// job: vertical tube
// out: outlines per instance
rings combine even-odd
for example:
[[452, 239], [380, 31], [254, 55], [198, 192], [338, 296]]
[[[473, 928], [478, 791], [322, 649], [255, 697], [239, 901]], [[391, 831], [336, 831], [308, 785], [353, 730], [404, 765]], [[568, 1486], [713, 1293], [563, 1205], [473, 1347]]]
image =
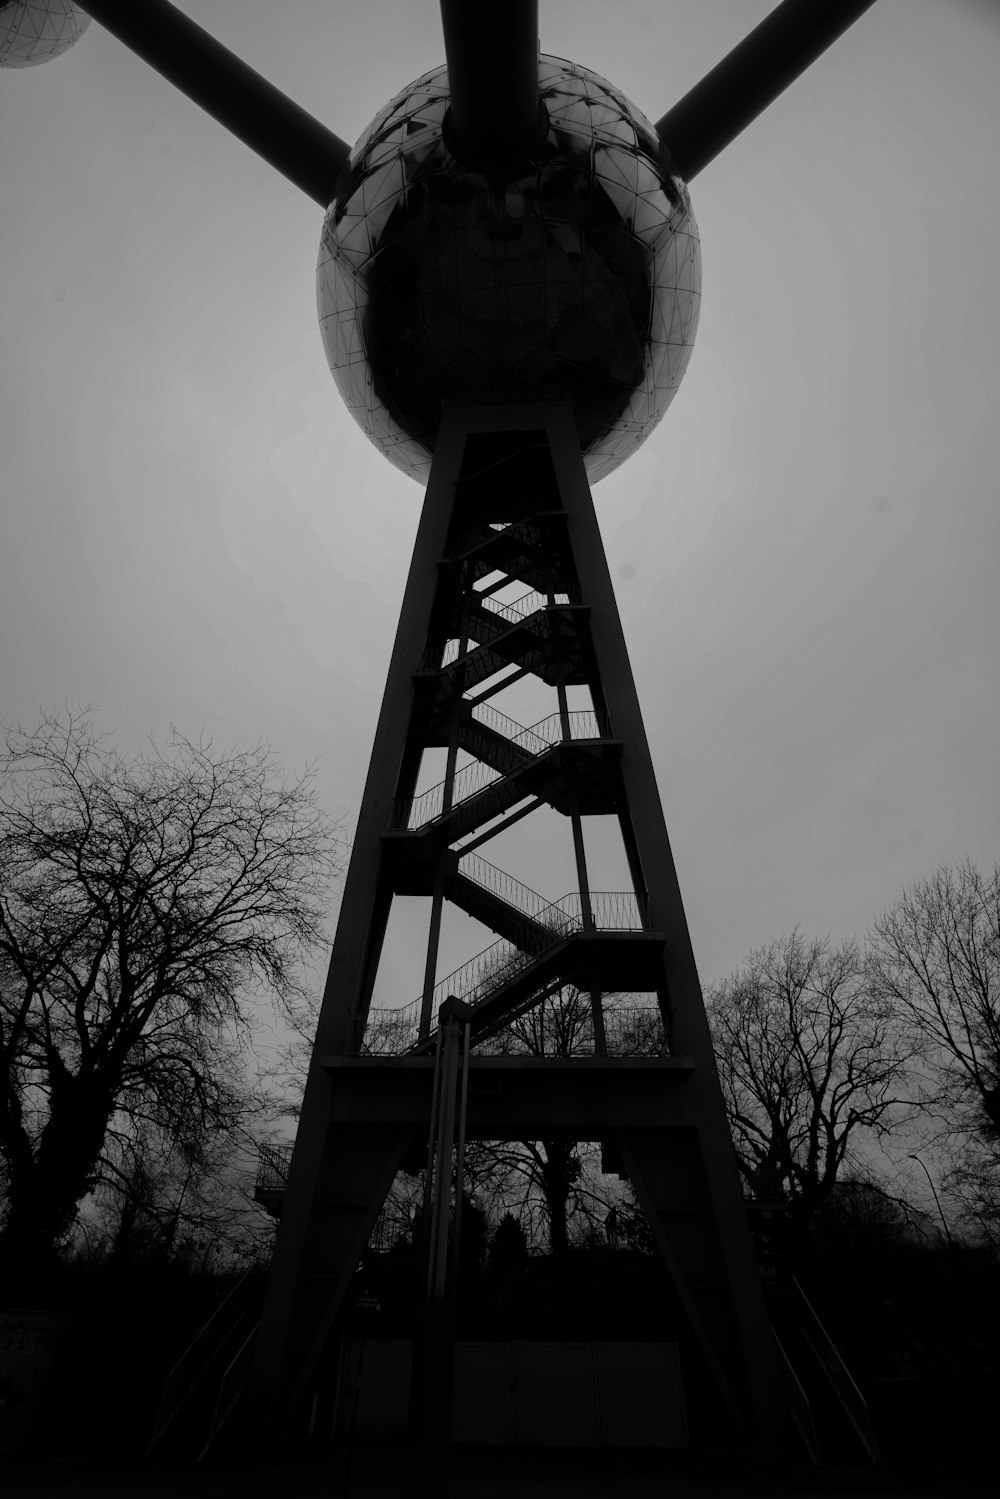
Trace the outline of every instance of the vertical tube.
[[[444, 854], [439, 859], [434, 879], [418, 1038], [425, 1041], [429, 1035], [444, 901]], [[442, 795], [442, 812], [447, 813], [452, 807], [455, 770], [459, 743], [459, 732], [464, 700], [462, 694], [464, 667], [457, 667], [455, 674], [455, 695], [449, 729], [444, 788]], [[467, 570], [463, 568], [465, 588], [462, 601], [459, 635], [459, 657], [467, 652], [470, 603], [469, 592], [470, 587]]]
[[501, 162], [525, 143], [535, 130], [539, 110], [538, 77], [538, 0], [440, 0], [451, 100], [450, 115], [455, 148], [475, 158]]
[[440, 867], [435, 874], [425, 964], [421, 1010], [418, 1032], [418, 1041], [424, 1041], [429, 1038], [443, 907], [443, 871]]
[[428, 1297], [437, 1302], [444, 1298], [446, 1277], [448, 1222], [451, 1193], [452, 1157], [455, 1131], [459, 1022], [453, 1016], [439, 1022], [444, 1032], [441, 1094], [439, 1098], [439, 1127], [432, 1212], [431, 1252], [429, 1262]]
[[[432, 1230], [432, 1212], [434, 1197], [434, 1162], [437, 1139], [438, 1107], [441, 1084], [442, 1058], [442, 1035], [439, 1027], [436, 1044], [431, 1106], [428, 1130], [428, 1146], [424, 1177], [423, 1207], [420, 1230], [421, 1252], [430, 1264]], [[427, 1279], [429, 1285], [429, 1269]]]
[[[591, 903], [582, 822], [575, 796], [571, 799], [570, 816], [584, 932], [593, 931], [595, 927]], [[555, 642], [556, 687], [563, 743], [572, 739], [566, 690], [561, 638]], [[600, 1057], [608, 1055], [601, 992], [591, 987], [590, 994], [595, 1052]], [[550, 585], [547, 597], [549, 607], [555, 607], [555, 595]]]
[[467, 1118], [471, 1025], [467, 1019], [462, 1024], [463, 1044], [462, 1073], [455, 1172], [456, 1178], [456, 1204], [455, 1209], [453, 1251], [454, 1283], [457, 1288], [459, 1275], [464, 1164]]

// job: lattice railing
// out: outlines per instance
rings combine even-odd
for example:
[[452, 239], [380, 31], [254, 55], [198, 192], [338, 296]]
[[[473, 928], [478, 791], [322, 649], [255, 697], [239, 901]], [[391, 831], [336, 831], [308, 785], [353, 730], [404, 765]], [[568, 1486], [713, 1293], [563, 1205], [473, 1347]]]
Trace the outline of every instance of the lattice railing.
[[508, 873], [473, 853], [460, 858], [459, 873], [530, 920], [548, 929], [553, 925], [552, 919], [556, 908], [542, 895], [518, 881]]
[[[452, 995], [475, 1007], [537, 961], [547, 950], [566, 938], [584, 931], [582, 903], [578, 892], [571, 892], [559, 900], [541, 908], [532, 921], [549, 929], [552, 940], [533, 950], [525, 950], [504, 939], [491, 945], [437, 983], [432, 996], [431, 1015], [435, 1016], [446, 997]], [[371, 1010], [363, 1049], [371, 1054], [397, 1054], [417, 1042], [422, 997], [394, 1010]], [[641, 931], [650, 929], [649, 910], [633, 892], [591, 892], [589, 898], [594, 931]], [[382, 1016], [393, 1039], [410, 1037], [397, 1048], [396, 1044], [382, 1051]]]
[[[503, 601], [495, 596], [477, 599], [479, 606], [508, 624], [515, 624], [549, 606], [547, 594], [531, 589], [511, 601]], [[565, 594], [553, 595], [553, 601], [556, 603], [569, 604], [569, 597]]]
[[258, 1160], [255, 1189], [263, 1191], [276, 1191], [285, 1189], [293, 1149], [292, 1145], [273, 1145], [261, 1144], [258, 1148]]
[[[592, 1056], [597, 1052], [590, 995], [567, 986], [562, 986], [494, 1033], [474, 1043], [473, 1052], [482, 1055]], [[601, 1002], [608, 1056], [657, 1057], [669, 1054], [669, 1047], [656, 995], [603, 994]]]
[[[527, 729], [485, 703], [473, 708], [473, 724], [478, 723], [504, 737], [509, 744], [509, 763], [505, 772], [481, 760], [474, 760], [455, 773], [452, 782], [451, 807], [459, 805], [523, 767], [527, 759], [536, 758], [562, 741], [562, 726], [559, 714], [550, 715]], [[413, 829], [425, 826], [444, 814], [444, 797], [448, 782], [446, 778], [412, 799], [398, 799], [394, 804], [391, 826], [395, 829]], [[602, 738], [597, 714], [589, 710], [576, 710], [568, 714], [571, 740]]]
[[[473, 1052], [482, 1055], [594, 1055], [596, 1050], [589, 996], [581, 996], [583, 1014], [568, 1019], [550, 999], [542, 999], [534, 1008], [487, 1037], [474, 1043]], [[657, 1057], [668, 1055], [670, 1050], [656, 996], [603, 995], [601, 999], [608, 1056]], [[399, 1055], [417, 1044], [420, 1006], [419, 1001], [396, 1010], [371, 1010], [363, 1051], [371, 1056]]]
[[491, 632], [488, 640], [473, 643], [463, 653], [460, 649], [460, 642], [455, 639], [447, 640], [442, 653], [438, 647], [428, 648], [422, 659], [420, 670], [428, 672], [435, 672], [453, 667], [460, 661], [464, 664], [464, 687], [471, 687], [509, 665], [510, 661], [496, 656], [493, 646], [500, 637], [520, 625], [542, 645], [549, 636], [549, 626], [546, 617], [544, 596], [539, 596], [543, 600], [541, 605], [529, 613], [509, 619], [499, 616], [496, 632]]

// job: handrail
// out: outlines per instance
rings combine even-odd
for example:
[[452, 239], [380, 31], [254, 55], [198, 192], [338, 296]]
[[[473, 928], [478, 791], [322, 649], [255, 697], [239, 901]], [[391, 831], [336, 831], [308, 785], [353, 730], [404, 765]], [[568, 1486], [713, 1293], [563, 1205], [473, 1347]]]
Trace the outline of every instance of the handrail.
[[[483, 598], [477, 598], [472, 601], [482, 609], [510, 623], [515, 624], [549, 606], [549, 600], [546, 594], [534, 589], [529, 589], [511, 601], [502, 601], [493, 595]], [[553, 595], [553, 602], [566, 605], [570, 602], [568, 594]]]
[[[475, 1044], [477, 1053], [483, 1055], [532, 1055], [595, 1056], [597, 1052], [590, 995], [579, 991], [580, 1009], [575, 1013], [569, 1012], [564, 1004], [551, 1004], [555, 992], [567, 987], [558, 979], [540, 1001], [505, 1024], [503, 1029], [483, 1037]], [[601, 996], [607, 1056], [640, 1058], [665, 1057], [671, 1054], [656, 998], [638, 1003], [632, 994], [606, 993]]]
[[[437, 983], [433, 992], [432, 1013], [436, 1013], [449, 994], [475, 1007], [566, 938], [584, 933], [585, 927], [581, 898], [578, 892], [571, 892], [541, 909], [531, 918], [534, 925], [548, 928], [552, 939], [537, 947], [521, 948], [504, 938], [490, 945]], [[648, 904], [631, 892], [590, 892], [589, 899], [593, 931], [642, 931], [652, 929]], [[409, 1035], [411, 1039], [402, 1051], [417, 1043], [422, 997], [397, 1009], [378, 1012], [390, 1032], [396, 1036]], [[366, 1026], [365, 1049], [368, 1054], [385, 1054], [371, 1052]]]
[[[153, 1433], [146, 1449], [147, 1455], [164, 1434], [206, 1372], [212, 1360], [244, 1313], [246, 1307], [241, 1305], [249, 1282], [256, 1272], [252, 1267], [243, 1274], [168, 1372], [153, 1425]], [[240, 1308], [235, 1317], [230, 1316], [236, 1308]]]
[[855, 1382], [836, 1346], [805, 1294], [798, 1280], [792, 1277], [792, 1286], [807, 1316], [802, 1325], [802, 1331], [868, 1455], [875, 1464], [879, 1462], [878, 1446], [865, 1399]]
[[258, 1165], [254, 1186], [256, 1191], [276, 1191], [285, 1189], [293, 1149], [293, 1145], [274, 1145], [260, 1143], [258, 1147]]
[[453, 561], [465, 556], [471, 551], [477, 549], [486, 543], [494, 540], [505, 532], [512, 531], [519, 527], [527, 531], [529, 542], [541, 539], [537, 526], [533, 526], [530, 520], [507, 522], [491, 522], [475, 527], [453, 543], [447, 554], [448, 559]]
[[821, 1466], [821, 1453], [811, 1404], [801, 1383], [776, 1332], [772, 1329], [772, 1333], [779, 1357], [783, 1388], [789, 1413], [802, 1438], [811, 1459], [815, 1465]]
[[453, 544], [448, 553], [448, 559], [453, 561], [466, 556], [471, 552], [496, 539], [505, 533], [514, 533], [529, 546], [536, 545], [544, 539], [542, 531], [533, 517], [529, 516], [519, 520], [508, 522], [491, 522], [478, 526], [467, 532]]
[[247, 1386], [252, 1365], [254, 1345], [259, 1324], [259, 1320], [254, 1325], [223, 1373], [207, 1437], [198, 1457], [199, 1462], [204, 1460], [226, 1422], [238, 1404]]
[[[486, 704], [473, 708], [472, 727], [478, 723], [507, 739], [508, 769], [504, 772], [482, 760], [476, 759], [454, 774], [452, 780], [452, 799], [449, 811], [502, 780], [562, 742], [562, 725], [559, 713], [548, 716], [529, 728], [524, 728]], [[391, 825], [394, 830], [410, 830], [426, 826], [444, 815], [444, 794], [449, 780], [445, 778], [418, 796], [394, 801]], [[568, 714], [571, 740], [603, 739], [597, 714], [590, 710], [574, 710]]]
[[[664, 1030], [662, 1016], [655, 999], [639, 1002], [630, 994], [603, 994], [602, 999], [607, 1056], [661, 1058], [671, 1055], [671, 1048]], [[397, 1009], [372, 1008], [365, 1037], [364, 1054], [375, 1056], [399, 1055], [412, 1048], [418, 1041], [419, 1003], [415, 1002]], [[477, 1052], [486, 1055], [506, 1055], [533, 1054], [534, 1046], [508, 1028], [473, 1043]], [[593, 1020], [587, 996], [584, 1015], [574, 1035], [572, 1055], [587, 1056], [596, 1054]], [[533, 1013], [545, 1006], [556, 988], [563, 987], [563, 981], [550, 979], [541, 992], [543, 996]], [[544, 1033], [548, 1022], [543, 1014], [541, 1023]]]
[[[545, 617], [548, 606], [543, 595], [542, 600], [541, 604], [529, 614], [508, 619], [501, 618], [498, 623], [502, 625], [487, 641], [476, 642], [466, 651], [454, 650], [455, 640], [446, 641], [444, 652], [439, 656], [438, 647], [430, 647], [424, 652], [419, 670], [428, 673], [450, 670], [460, 663], [466, 668], [465, 687], [473, 686], [502, 668], [498, 666], [487, 669], [476, 669], [470, 676], [468, 667], [478, 659], [481, 664], [494, 654], [493, 644], [503, 636], [511, 633], [519, 626], [524, 626], [541, 641], [548, 637], [548, 625]], [[509, 665], [509, 661], [502, 661], [503, 666]]]
[[553, 910], [552, 903], [537, 892], [518, 881], [508, 873], [474, 853], [462, 856], [460, 852], [459, 874], [534, 922], [543, 919]]

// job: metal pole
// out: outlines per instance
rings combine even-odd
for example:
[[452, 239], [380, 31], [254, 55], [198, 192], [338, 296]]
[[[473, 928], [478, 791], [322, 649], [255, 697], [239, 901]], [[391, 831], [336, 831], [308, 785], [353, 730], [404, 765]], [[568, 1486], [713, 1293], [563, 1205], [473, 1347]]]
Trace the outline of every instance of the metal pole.
[[[430, 1029], [444, 899], [445, 864], [443, 858], [438, 864], [434, 879], [418, 1037], [422, 1041], [427, 1039]], [[454, 680], [454, 699], [451, 711], [442, 802], [442, 815], [447, 814], [452, 807], [460, 728], [464, 704], [463, 691], [465, 667], [457, 665]], [[468, 648], [470, 603], [467, 569], [463, 566], [466, 588], [462, 603], [459, 636], [459, 658], [465, 655]]]
[[453, 1243], [454, 1284], [457, 1290], [460, 1259], [460, 1238], [465, 1146], [466, 1136], [471, 1026], [467, 1018], [462, 1024], [463, 1036], [462, 1079], [461, 1085], [455, 1173], [456, 1177], [456, 1198]]
[[438, 1102], [441, 1084], [442, 1056], [442, 1034], [439, 1027], [436, 1043], [428, 1140], [428, 1147], [424, 1178], [423, 1204], [420, 1229], [421, 1253], [426, 1256], [429, 1265], [432, 1231], [432, 1217], [434, 1182], [434, 1161], [437, 1138], [437, 1124]]
[[350, 153], [350, 146], [305, 111], [167, 0], [81, 0], [79, 7], [325, 209], [333, 198], [336, 180]]
[[921, 1167], [928, 1182], [929, 1187], [935, 1202], [949, 1248], [953, 1248], [953, 1242], [948, 1225], [943, 1212], [938, 1195], [928, 1169], [920, 1156], [916, 1154], [910, 1154], [908, 1158], [918, 1163]]
[[470, 160], [501, 164], [529, 140], [536, 129], [539, 112], [538, 79], [538, 0], [441, 0], [441, 13], [451, 99], [450, 128], [454, 150]]
[[458, 1049], [458, 1020], [443, 1013], [438, 1022], [444, 1034], [441, 1089], [439, 1100], [439, 1127], [437, 1145], [437, 1155], [431, 1213], [431, 1240], [428, 1273], [428, 1298], [435, 1301], [443, 1301], [445, 1291], [449, 1208], [451, 1195], [452, 1155], [455, 1133]]
[[732, 141], [871, 6], [875, 0], [784, 0], [685, 96], [657, 121], [656, 129], [671, 158], [672, 166], [688, 182]]
[[[595, 930], [590, 894], [582, 823], [576, 796], [570, 796], [570, 817], [584, 931], [591, 932]], [[553, 635], [558, 707], [563, 742], [569, 742], [572, 738], [565, 681], [565, 671], [561, 634]], [[601, 991], [591, 987], [590, 992], [595, 1055], [603, 1057], [608, 1054]], [[547, 605], [553, 609], [556, 603], [554, 590], [550, 587], [547, 593]]]

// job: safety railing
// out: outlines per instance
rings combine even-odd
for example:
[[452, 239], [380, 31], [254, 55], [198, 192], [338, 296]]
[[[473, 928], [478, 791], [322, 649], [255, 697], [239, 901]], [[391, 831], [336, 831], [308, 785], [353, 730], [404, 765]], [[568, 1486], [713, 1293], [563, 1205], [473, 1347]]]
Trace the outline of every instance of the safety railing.
[[[651, 929], [649, 907], [632, 892], [589, 892], [590, 922], [585, 925], [580, 893], [572, 892], [541, 908], [532, 918], [533, 928], [547, 928], [548, 940], [524, 949], [502, 938], [435, 984], [430, 1011], [434, 1016], [450, 994], [475, 1007], [507, 984], [560, 942], [587, 929], [597, 932], [636, 932]], [[417, 1042], [422, 999], [418, 998], [400, 1009], [370, 1011], [363, 1049], [367, 1055], [386, 1055], [404, 1051]], [[383, 1051], [390, 1037], [395, 1044], [407, 1037], [404, 1043]]]
[[[553, 992], [495, 1032], [474, 1043], [474, 1051], [481, 1055], [595, 1056], [597, 1052], [591, 996], [587, 993], [560, 984]], [[655, 995], [641, 999], [629, 994], [603, 994], [601, 1000], [607, 1056], [613, 1057], [651, 1058], [670, 1055], [670, 1049]]]
[[797, 1280], [793, 1278], [793, 1285], [799, 1309], [801, 1329], [868, 1456], [875, 1463], [879, 1462], [878, 1446], [865, 1399], [858, 1388], [832, 1339], [816, 1313]]
[[286, 1185], [293, 1147], [289, 1145], [272, 1145], [260, 1144], [258, 1148], [258, 1159], [257, 1172], [254, 1185], [256, 1191], [267, 1192], [282, 1191]]
[[256, 1268], [244, 1273], [167, 1374], [146, 1453], [156, 1445], [207, 1372], [212, 1362], [245, 1314], [256, 1279]]
[[[452, 779], [451, 807], [456, 807], [523, 767], [527, 761], [536, 758], [563, 740], [560, 714], [551, 715], [526, 729], [485, 703], [473, 709], [472, 727], [479, 723], [506, 739], [506, 771], [479, 759], [474, 760], [455, 773]], [[447, 778], [412, 799], [399, 798], [394, 804], [391, 825], [394, 830], [408, 830], [425, 826], [444, 814], [445, 793], [448, 783]], [[589, 710], [575, 710], [568, 715], [571, 740], [602, 738], [597, 714]]]
[[[495, 616], [506, 624], [517, 624], [525, 618], [547, 607], [549, 603], [547, 595], [537, 590], [531, 589], [512, 600], [504, 601], [494, 595], [476, 600], [480, 608]], [[561, 594], [552, 596], [555, 603], [570, 603], [567, 595]]]
[[779, 1371], [784, 1397], [789, 1414], [801, 1437], [811, 1459], [816, 1466], [821, 1465], [821, 1453], [811, 1404], [777, 1335], [772, 1328], [772, 1333], [778, 1356]]
[[415, 1204], [405, 1204], [395, 1201], [390, 1196], [381, 1209], [369, 1236], [367, 1248], [370, 1253], [386, 1255], [398, 1246], [412, 1241], [417, 1210]]
[[552, 926], [553, 904], [537, 892], [518, 881], [508, 873], [473, 853], [460, 858], [459, 873], [476, 885], [503, 902], [534, 923], [542, 924], [547, 931]]
[[207, 1437], [198, 1457], [199, 1463], [205, 1459], [218, 1438], [223, 1428], [238, 1405], [248, 1385], [252, 1366], [256, 1335], [259, 1323], [255, 1323], [234, 1357], [227, 1366], [222, 1377]]
[[477, 526], [463, 534], [453, 542], [448, 551], [448, 559], [457, 559], [490, 541], [494, 540], [505, 532], [520, 533], [527, 544], [536, 544], [541, 539], [537, 526], [523, 522], [490, 522]]
[[542, 595], [542, 602], [532, 613], [510, 619], [500, 618], [496, 631], [490, 631], [490, 640], [474, 643], [463, 653], [452, 639], [447, 642], [442, 655], [436, 647], [427, 650], [422, 658], [419, 670], [425, 672], [435, 672], [454, 667], [458, 661], [464, 666], [463, 688], [467, 689], [512, 663], [496, 655], [492, 647], [500, 637], [521, 625], [541, 643], [548, 638], [549, 628], [545, 613], [546, 605]]
[[415, 1045], [419, 1034], [420, 1000], [395, 1009], [373, 1007], [369, 1012], [364, 1039], [361, 1049], [363, 1055], [376, 1056], [396, 1056], [405, 1053]]
[[[532, 1011], [473, 1044], [479, 1055], [558, 1055], [591, 1056], [597, 1054], [589, 995], [581, 995], [582, 1013], [573, 1015], [547, 997], [532, 1006]], [[671, 1055], [671, 1049], [656, 1000], [637, 1001], [633, 995], [603, 996], [602, 1003], [607, 1055], [613, 1057], [654, 1058]], [[376, 1056], [399, 1055], [411, 1049], [418, 1040], [420, 1004], [418, 1000], [399, 1009], [373, 1009], [370, 1013], [364, 1048], [365, 1054]]]
[[669, 1038], [664, 1026], [663, 1017], [655, 997], [651, 1001], [641, 1002], [629, 996], [604, 1003], [604, 1022], [608, 1056], [647, 1058], [663, 1057], [672, 1054]]
[[449, 558], [456, 559], [465, 555], [488, 542], [492, 542], [505, 533], [517, 538], [523, 545], [530, 547], [537, 546], [543, 539], [542, 532], [536, 522], [529, 519], [510, 522], [490, 522], [476, 527], [465, 533], [453, 543], [448, 552]]
[[[526, 729], [488, 703], [474, 704], [472, 722], [478, 723], [507, 739], [519, 749], [529, 754], [536, 755], [564, 740], [561, 716], [557, 713], [549, 715]], [[594, 710], [573, 710], [568, 713], [570, 739], [598, 739], [611, 736], [606, 731], [602, 732], [600, 719]]]

